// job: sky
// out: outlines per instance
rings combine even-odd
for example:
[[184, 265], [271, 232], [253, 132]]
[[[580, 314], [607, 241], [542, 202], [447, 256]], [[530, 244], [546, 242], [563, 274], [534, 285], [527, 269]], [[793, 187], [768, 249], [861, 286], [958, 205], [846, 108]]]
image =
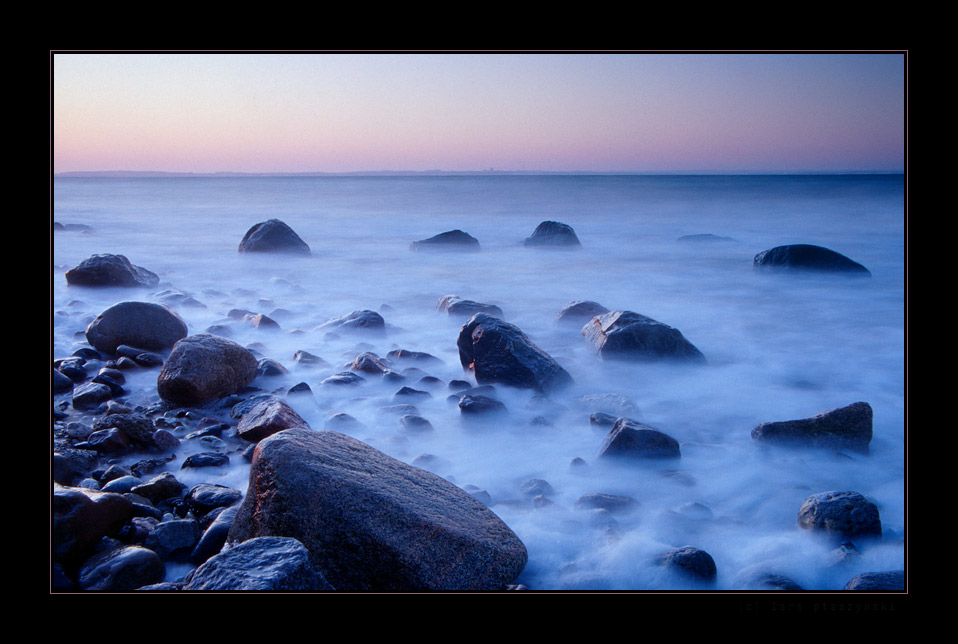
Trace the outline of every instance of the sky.
[[51, 58], [51, 144], [53, 173], [80, 171], [249, 172], [468, 171], [691, 173], [903, 171], [906, 157], [906, 65], [904, 53], [262, 53], [52, 53]]

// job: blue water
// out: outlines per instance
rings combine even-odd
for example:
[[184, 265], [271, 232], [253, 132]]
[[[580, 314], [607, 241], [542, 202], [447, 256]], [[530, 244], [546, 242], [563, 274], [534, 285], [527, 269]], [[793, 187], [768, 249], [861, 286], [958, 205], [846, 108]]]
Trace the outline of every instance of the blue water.
[[[902, 176], [572, 176], [56, 178], [53, 221], [91, 226], [91, 232], [61, 231], [53, 234], [53, 354], [62, 357], [83, 345], [82, 332], [92, 318], [117, 301], [136, 299], [168, 303], [196, 334], [224, 321], [234, 307], [274, 316], [283, 330], [272, 333], [230, 320], [231, 338], [285, 364], [291, 375], [255, 384], [275, 392], [305, 380], [315, 395], [293, 404], [314, 429], [323, 429], [327, 416], [344, 411], [362, 422], [352, 435], [408, 463], [427, 453], [437, 457], [428, 468], [461, 486], [477, 486], [491, 495], [490, 507], [526, 542], [531, 560], [519, 580], [532, 589], [689, 589], [650, 562], [657, 553], [688, 544], [707, 550], [717, 562], [716, 590], [742, 589], [751, 573], [767, 569], [790, 577], [807, 589], [839, 590], [856, 573], [905, 567], [905, 196]], [[548, 425], [532, 424], [531, 392], [498, 388], [510, 420], [478, 431], [463, 425], [441, 389], [417, 406], [435, 429], [422, 435], [402, 431], [396, 418], [382, 413], [398, 386], [368, 382], [358, 391], [329, 391], [318, 383], [365, 349], [383, 356], [395, 347], [430, 352], [445, 363], [426, 371], [444, 381], [464, 377], [455, 345], [461, 321], [435, 312], [438, 299], [449, 294], [493, 304], [572, 374], [576, 385], [554, 396]], [[677, 328], [709, 359], [706, 368], [602, 363], [591, 354], [577, 330], [554, 326], [554, 316], [567, 302], [586, 299], [643, 314]], [[749, 431], [760, 422], [802, 418], [861, 400], [874, 408], [874, 438], [868, 456], [761, 448]], [[796, 515], [805, 496], [830, 489], [857, 490], [879, 506], [886, 538], [840, 566], [830, 562], [831, 545], [797, 528]], [[683, 447], [679, 465], [609, 466], [595, 459], [605, 433], [593, 428], [581, 396], [608, 393], [624, 397], [633, 405], [628, 415], [675, 437]], [[843, 253], [871, 270], [871, 279], [759, 274], [750, 265], [755, 253], [785, 243], [813, 243]], [[64, 272], [96, 253], [118, 253], [161, 276], [155, 289], [82, 289], [66, 285]], [[236, 247], [249, 227], [270, 217], [285, 220], [313, 250], [308, 258], [240, 255]], [[390, 329], [383, 338], [328, 338], [315, 328], [323, 322], [358, 309], [380, 310]], [[642, 503], [639, 512], [617, 518], [615, 531], [573, 505], [588, 491], [628, 495]], [[520, 243], [545, 219], [572, 225], [583, 248], [568, 252], [526, 248]], [[409, 243], [458, 227], [480, 240], [481, 253], [428, 254], [410, 251]], [[246, 467], [235, 458], [232, 468], [216, 473], [172, 469], [188, 483], [210, 481], [246, 489]], [[539, 507], [520, 495], [519, 484], [530, 478], [545, 479], [553, 489], [548, 507]], [[155, 372], [145, 372], [131, 382], [131, 399], [155, 401]], [[301, 348], [320, 355], [333, 366], [317, 370], [298, 367], [291, 358]], [[713, 234], [730, 240], [701, 243], [677, 241], [692, 234]], [[697, 519], [683, 513], [690, 503], [702, 503], [709, 511]], [[587, 462], [585, 471], [569, 467], [576, 456]], [[190, 295], [199, 305], [177, 301], [175, 294]]]

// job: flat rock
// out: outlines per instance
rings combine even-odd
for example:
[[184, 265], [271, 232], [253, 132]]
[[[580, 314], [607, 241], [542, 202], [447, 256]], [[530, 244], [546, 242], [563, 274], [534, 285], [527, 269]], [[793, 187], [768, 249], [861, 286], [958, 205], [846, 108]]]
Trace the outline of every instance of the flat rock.
[[358, 310], [325, 322], [317, 327], [318, 331], [326, 332], [347, 331], [359, 331], [380, 333], [385, 331], [385, 320], [379, 313], [369, 310]]
[[582, 332], [592, 349], [604, 360], [621, 360], [647, 362], [670, 360], [701, 364], [707, 362], [701, 351], [685, 338], [679, 330], [638, 313], [618, 310], [597, 316], [583, 326]]
[[751, 435], [753, 439], [769, 443], [793, 446], [802, 446], [847, 449], [858, 452], [867, 453], [873, 432], [873, 410], [867, 402], [857, 402], [845, 407], [829, 410], [806, 419], [762, 423], [752, 430]]
[[753, 267], [757, 269], [788, 271], [816, 271], [848, 274], [852, 275], [871, 276], [870, 271], [862, 265], [835, 251], [821, 246], [806, 244], [793, 244], [775, 247], [761, 252], [754, 256]]
[[857, 591], [905, 591], [905, 577], [904, 570], [897, 570], [895, 571], [873, 572], [860, 573], [853, 578], [845, 585], [844, 590]]
[[484, 313], [500, 318], [504, 317], [503, 311], [496, 305], [478, 302], [461, 298], [456, 295], [447, 295], [440, 298], [437, 304], [437, 311], [446, 313], [450, 316], [470, 317], [478, 313]]
[[238, 249], [240, 253], [283, 253], [301, 255], [309, 255], [311, 251], [309, 246], [285, 223], [277, 219], [272, 219], [256, 224], [249, 229], [241, 241]]
[[462, 230], [456, 229], [450, 231], [444, 232], [423, 240], [412, 242], [410, 246], [410, 250], [436, 250], [449, 249], [475, 251], [481, 250], [478, 240]]
[[336, 590], [388, 591], [467, 590], [500, 590], [513, 581], [525, 566], [528, 551], [515, 534], [486, 506], [445, 479], [392, 458], [366, 444], [338, 432], [289, 429], [261, 440], [254, 453], [246, 496], [229, 532], [228, 542], [235, 543], [259, 536], [284, 536], [300, 540], [309, 551], [312, 565]]
[[159, 277], [154, 273], [142, 267], [134, 265], [123, 255], [113, 254], [100, 254], [92, 256], [66, 272], [65, 277], [68, 284], [79, 286], [106, 287], [118, 286], [123, 287], [153, 287], [159, 283]]

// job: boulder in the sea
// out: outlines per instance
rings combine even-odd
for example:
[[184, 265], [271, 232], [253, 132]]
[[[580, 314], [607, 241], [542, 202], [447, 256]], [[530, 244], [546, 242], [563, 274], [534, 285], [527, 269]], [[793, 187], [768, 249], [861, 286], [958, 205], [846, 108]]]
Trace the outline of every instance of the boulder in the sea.
[[470, 317], [478, 313], [485, 313], [496, 317], [503, 318], [503, 312], [500, 307], [492, 304], [482, 303], [461, 298], [456, 295], [447, 295], [440, 298], [437, 304], [437, 311], [446, 313], [450, 316]]
[[418, 241], [412, 242], [410, 246], [411, 250], [452, 249], [461, 250], [478, 251], [480, 247], [478, 240], [462, 230], [457, 229], [438, 234], [430, 238]]
[[531, 236], [525, 239], [523, 243], [528, 247], [539, 246], [562, 247], [580, 247], [581, 243], [572, 227], [564, 223], [553, 221], [542, 221], [535, 229]]
[[314, 571], [309, 558], [309, 552], [303, 544], [293, 538], [278, 536], [263, 536], [250, 539], [227, 549], [208, 559], [193, 572], [182, 589], [186, 591], [302, 591], [335, 590]]
[[221, 337], [205, 334], [184, 337], [175, 344], [157, 379], [157, 391], [161, 398], [172, 403], [185, 406], [202, 404], [217, 398], [235, 393], [252, 382], [256, 376], [258, 363], [256, 358], [249, 350], [230, 340]]
[[599, 453], [600, 457], [610, 458], [637, 459], [670, 459], [681, 458], [680, 444], [672, 437], [658, 430], [637, 421], [627, 418], [619, 418], [613, 424], [611, 429], [604, 440]]
[[519, 388], [533, 389], [541, 393], [547, 393], [572, 383], [572, 377], [551, 356], [534, 344], [519, 328], [496, 317], [483, 313], [477, 313], [461, 328], [457, 343], [461, 364], [466, 371], [471, 371], [479, 384], [499, 383]]
[[125, 301], [111, 306], [98, 315], [88, 326], [84, 334], [90, 345], [111, 357], [122, 344], [145, 351], [163, 351], [169, 349], [179, 340], [187, 336], [188, 332], [187, 324], [175, 313], [163, 305], [149, 302]]
[[862, 265], [835, 251], [824, 247], [808, 244], [794, 244], [775, 247], [761, 252], [754, 257], [753, 264], [754, 269], [768, 269], [786, 271], [819, 271], [852, 274], [852, 275], [871, 276], [870, 271]]
[[685, 338], [683, 334], [677, 329], [640, 314], [629, 311], [616, 310], [596, 317], [584, 325], [581, 332], [597, 355], [604, 360], [651, 361], [661, 361], [666, 360], [702, 363], [706, 361], [701, 351]]
[[238, 436], [251, 442], [257, 442], [268, 436], [288, 428], [296, 427], [309, 429], [308, 423], [288, 404], [281, 399], [270, 397], [262, 400], [240, 418], [236, 430]]
[[142, 267], [134, 265], [123, 255], [113, 254], [100, 254], [92, 256], [65, 273], [67, 284], [79, 286], [106, 287], [112, 286], [129, 287], [153, 287], [159, 283], [159, 277], [154, 273]]
[[723, 242], [730, 242], [735, 241], [733, 238], [725, 236], [721, 236], [709, 233], [702, 233], [700, 234], [690, 234], [679, 237], [677, 241], [682, 242], [708, 243]]
[[857, 402], [847, 406], [823, 412], [813, 417], [797, 420], [768, 422], [762, 423], [752, 430], [751, 435], [753, 439], [773, 444], [844, 449], [867, 453], [873, 432], [872, 428], [873, 412], [871, 406], [866, 402]]
[[380, 333], [385, 331], [385, 319], [378, 313], [371, 310], [357, 310], [350, 313], [328, 321], [318, 326], [317, 330], [322, 332], [355, 331]]
[[229, 532], [228, 542], [239, 543], [258, 536], [284, 536], [299, 540], [309, 549], [312, 566], [338, 591], [502, 590], [515, 579], [525, 566], [528, 556], [524, 544], [501, 519], [479, 501], [445, 479], [392, 458], [366, 444], [336, 431], [289, 429], [261, 440], [254, 452], [246, 496]]
[[854, 577], [845, 585], [844, 590], [851, 591], [905, 591], [905, 575], [904, 570], [897, 570], [895, 571], [869, 572], [859, 574]]
[[555, 323], [581, 326], [595, 317], [610, 312], [607, 308], [596, 302], [592, 301], [573, 301], [564, 306], [557, 314], [555, 319]]
[[271, 219], [256, 224], [248, 230], [238, 246], [239, 253], [281, 253], [303, 255], [309, 255], [311, 251], [309, 246], [299, 237], [296, 232], [283, 221], [276, 219]]
[[665, 567], [689, 576], [694, 579], [705, 582], [715, 581], [717, 570], [714, 560], [708, 552], [691, 546], [685, 546], [670, 551], [662, 555], [660, 562]]
[[823, 532], [829, 536], [840, 540], [853, 539], [859, 537], [881, 537], [882, 529], [878, 507], [859, 493], [852, 491], [829, 491], [812, 495], [806, 498], [798, 511], [798, 522], [800, 527], [814, 531]]

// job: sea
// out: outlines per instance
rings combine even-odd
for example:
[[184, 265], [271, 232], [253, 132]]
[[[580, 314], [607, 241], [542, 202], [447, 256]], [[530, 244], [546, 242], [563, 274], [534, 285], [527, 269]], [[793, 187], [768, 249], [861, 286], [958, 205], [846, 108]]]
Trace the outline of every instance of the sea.
[[[288, 373], [256, 379], [254, 387], [283, 397], [318, 432], [337, 414], [348, 414], [358, 422], [337, 428], [397, 459], [427, 469], [483, 499], [527, 546], [529, 559], [517, 582], [530, 590], [723, 592], [750, 589], [762, 574], [784, 575], [806, 590], [840, 591], [858, 573], [905, 569], [907, 548], [907, 182], [902, 174], [784, 175], [477, 175], [323, 176], [55, 177], [52, 182], [52, 220], [67, 227], [51, 232], [51, 352], [56, 359], [85, 346], [84, 329], [99, 313], [119, 301], [162, 302], [183, 318], [192, 334], [213, 330], [284, 366]], [[460, 363], [456, 342], [465, 320], [437, 310], [438, 300], [447, 294], [492, 305], [570, 373], [575, 383], [544, 398], [534, 392], [495, 384], [495, 396], [507, 406], [507, 417], [483, 423], [466, 422], [451, 396], [451, 380], [474, 381]], [[705, 365], [601, 361], [576, 326], [557, 325], [555, 316], [568, 302], [592, 300], [611, 310], [631, 310], [676, 328], [707, 357]], [[752, 439], [751, 430], [762, 422], [807, 418], [861, 400], [873, 407], [873, 436], [868, 453], [771, 446]], [[832, 490], [857, 491], [879, 507], [883, 539], [840, 550], [834, 541], [798, 527], [797, 510], [809, 495]], [[682, 450], [678, 461], [609, 462], [598, 455], [609, 428], [589, 421], [597, 410], [633, 419], [676, 438]], [[754, 255], [775, 246], [800, 243], [826, 246], [866, 266], [872, 277], [770, 272], [753, 269]], [[160, 276], [154, 288], [87, 288], [67, 285], [64, 273], [93, 254], [117, 253]], [[366, 350], [384, 358], [396, 348], [429, 353], [439, 361], [418, 366], [402, 384], [364, 374], [367, 381], [351, 389], [320, 384]], [[274, 217], [287, 223], [312, 249], [309, 256], [238, 253], [238, 244], [251, 226]], [[179, 469], [186, 456], [210, 447], [185, 440], [168, 469], [188, 485], [209, 482], [247, 490], [248, 463], [233, 451], [229, 467]], [[658, 563], [661, 554], [686, 545], [707, 551], [718, 573], [708, 584], [676, 574]], [[357, 310], [377, 310], [388, 326], [382, 335], [329, 334], [320, 324]], [[526, 247], [523, 242], [543, 220], [572, 226], [582, 245], [573, 249]], [[479, 253], [412, 251], [409, 244], [458, 228], [479, 240]], [[403, 383], [426, 393], [413, 402], [432, 430], [408, 431], [391, 408]], [[130, 404], [156, 404], [156, 369], [144, 369], [127, 377]], [[630, 497], [637, 503], [626, 513], [582, 509], [576, 500], [592, 492]], [[234, 309], [264, 314], [279, 328], [257, 327], [229, 315]], [[322, 357], [326, 366], [306, 366], [293, 359], [299, 350]], [[299, 382], [309, 385], [310, 395], [284, 397]], [[424, 374], [440, 381], [418, 384]]]

